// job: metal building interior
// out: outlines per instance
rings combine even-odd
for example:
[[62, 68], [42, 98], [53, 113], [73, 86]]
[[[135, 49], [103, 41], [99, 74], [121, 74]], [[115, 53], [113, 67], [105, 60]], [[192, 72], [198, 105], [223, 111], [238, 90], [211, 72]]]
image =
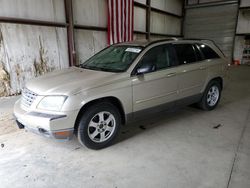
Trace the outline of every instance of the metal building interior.
[[210, 39], [216, 43], [228, 59], [227, 84], [223, 90], [221, 102], [215, 110], [206, 112], [190, 106], [168, 112], [161, 113], [127, 125], [123, 127], [115, 144], [107, 148], [96, 151], [81, 146], [75, 138], [66, 142], [60, 142], [38, 136], [17, 128], [13, 114], [14, 102], [20, 98], [22, 90], [27, 82], [42, 75], [55, 71], [78, 65], [108, 46], [108, 0], [0, 0], [0, 145], [0, 177], [1, 187], [136, 187], [205, 187], [250, 188], [250, 43], [250, 0], [133, 0], [133, 40], [151, 40], [171, 38], [178, 39], [186, 38], [193, 39]]

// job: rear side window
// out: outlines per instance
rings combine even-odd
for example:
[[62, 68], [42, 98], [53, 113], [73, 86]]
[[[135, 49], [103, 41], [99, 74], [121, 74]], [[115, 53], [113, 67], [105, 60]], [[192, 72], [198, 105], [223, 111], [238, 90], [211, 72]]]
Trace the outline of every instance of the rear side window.
[[213, 49], [208, 46], [204, 44], [197, 44], [203, 55], [205, 59], [212, 59], [219, 58], [219, 56]]
[[196, 59], [197, 61], [201, 61], [204, 60], [204, 59], [200, 51], [196, 45], [193, 45], [194, 49], [195, 49]]
[[176, 52], [179, 62], [180, 65], [189, 63], [196, 62], [196, 55], [193, 47], [192, 44], [174, 44], [174, 45]]

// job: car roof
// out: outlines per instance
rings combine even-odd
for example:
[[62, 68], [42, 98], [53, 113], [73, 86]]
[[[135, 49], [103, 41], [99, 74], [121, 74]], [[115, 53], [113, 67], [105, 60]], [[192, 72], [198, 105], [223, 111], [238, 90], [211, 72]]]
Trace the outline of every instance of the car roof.
[[170, 38], [165, 38], [167, 39], [156, 40], [158, 39], [148, 40], [146, 39], [136, 40], [128, 42], [124, 42], [115, 44], [116, 45], [127, 45], [136, 46], [140, 46], [145, 47], [152, 44], [153, 43], [155, 43], [167, 41], [171, 41], [174, 39]]
[[163, 42], [169, 42], [173, 41], [178, 42], [176, 41], [181, 42], [185, 41], [188, 42], [198, 42], [215, 43], [211, 40], [207, 39], [202, 39], [186, 38], [166, 38], [164, 39], [154, 39], [150, 40], [144, 39], [140, 40], [136, 40], [128, 42], [124, 42], [115, 44], [117, 46], [126, 45], [133, 46], [137, 46], [146, 47], [153, 44]]

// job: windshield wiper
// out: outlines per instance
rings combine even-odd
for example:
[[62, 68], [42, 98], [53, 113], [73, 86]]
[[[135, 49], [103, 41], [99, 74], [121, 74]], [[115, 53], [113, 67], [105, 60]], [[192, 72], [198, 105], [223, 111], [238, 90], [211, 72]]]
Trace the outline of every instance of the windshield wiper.
[[99, 67], [89, 66], [82, 64], [80, 64], [79, 67], [82, 68], [92, 70], [102, 71], [109, 72], [123, 72], [123, 70], [112, 69], [105, 67]]
[[92, 67], [82, 64], [81, 63], [78, 67], [86, 69], [92, 69]]
[[103, 68], [99, 67], [89, 66], [82, 64], [78, 66], [81, 68], [93, 70], [99, 70], [103, 71]]

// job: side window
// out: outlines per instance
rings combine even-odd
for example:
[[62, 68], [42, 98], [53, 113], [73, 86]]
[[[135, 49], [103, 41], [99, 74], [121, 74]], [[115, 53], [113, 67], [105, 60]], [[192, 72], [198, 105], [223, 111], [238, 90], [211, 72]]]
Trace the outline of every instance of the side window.
[[195, 49], [196, 59], [197, 61], [201, 61], [205, 59], [203, 57], [201, 53], [201, 52], [197, 46], [195, 45], [193, 45], [194, 49]]
[[175, 61], [175, 57], [173, 51], [171, 47], [172, 46], [168, 44], [166, 45], [162, 45], [155, 47], [154, 47], [147, 52], [146, 53], [142, 58], [140, 62], [139, 61], [139, 65], [137, 68], [137, 69], [141, 69], [145, 73], [167, 68], [172, 66], [173, 65]]
[[198, 44], [198, 46], [203, 54], [205, 59], [212, 59], [219, 58], [219, 55], [212, 49], [208, 46], [204, 44]]
[[180, 65], [194, 62], [196, 61], [196, 57], [194, 49], [192, 45], [193, 44], [174, 44], [174, 45], [176, 52], [179, 62]]

